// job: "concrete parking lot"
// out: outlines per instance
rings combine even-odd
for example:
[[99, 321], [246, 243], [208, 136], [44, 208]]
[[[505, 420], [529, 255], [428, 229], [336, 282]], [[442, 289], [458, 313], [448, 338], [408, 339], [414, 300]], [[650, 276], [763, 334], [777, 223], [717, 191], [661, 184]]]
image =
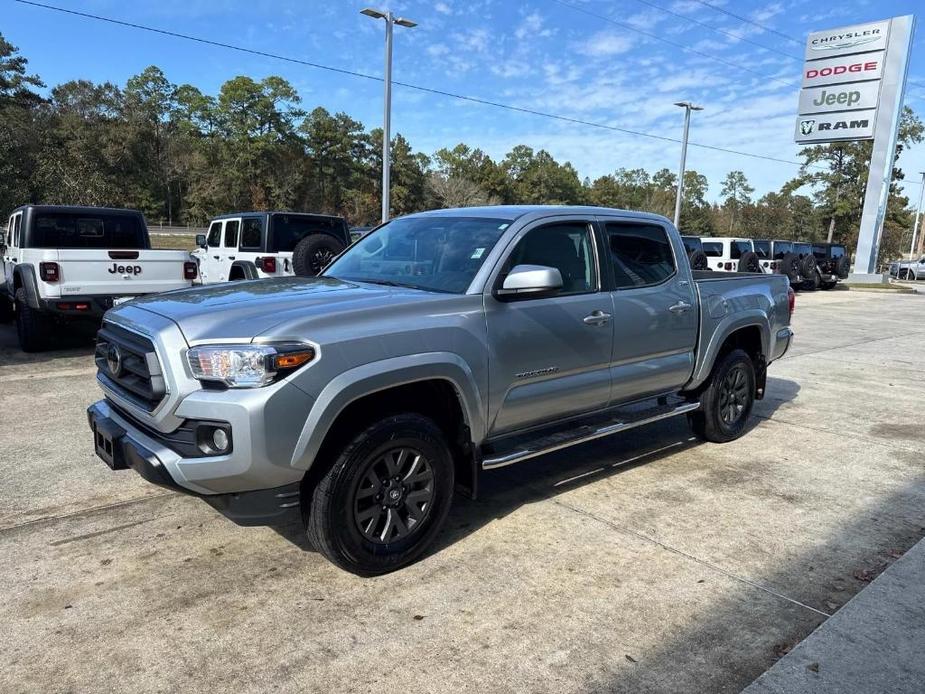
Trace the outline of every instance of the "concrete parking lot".
[[916, 295], [835, 291], [798, 295], [794, 348], [770, 370], [768, 396], [758, 404], [750, 433], [735, 443], [714, 446], [692, 440], [684, 420], [671, 420], [485, 475], [480, 501], [458, 500], [436, 550], [411, 568], [384, 577], [363, 580], [335, 569], [307, 547], [296, 529], [237, 528], [202, 503], [149, 485], [132, 472], [112, 473], [93, 453], [83, 410], [98, 397], [87, 339], [77, 335], [60, 351], [34, 356], [19, 354], [11, 327], [0, 326], [0, 606], [0, 691], [315, 691], [440, 692], [737, 691], [746, 686], [925, 534], [925, 417], [923, 406], [925, 299]]

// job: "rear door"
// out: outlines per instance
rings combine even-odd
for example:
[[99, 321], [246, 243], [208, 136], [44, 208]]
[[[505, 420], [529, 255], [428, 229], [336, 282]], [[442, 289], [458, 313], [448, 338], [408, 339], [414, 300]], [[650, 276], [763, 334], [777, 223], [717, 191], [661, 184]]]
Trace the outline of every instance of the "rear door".
[[221, 244], [217, 251], [218, 259], [216, 263], [216, 267], [218, 272], [218, 281], [223, 282], [229, 280], [231, 267], [237, 257], [238, 249], [238, 242], [241, 225], [241, 218], [224, 219], [221, 237]]
[[221, 266], [221, 252], [223, 220], [215, 220], [211, 222], [207, 236], [206, 245], [199, 255], [200, 259], [200, 266], [199, 271], [203, 284], [220, 282]]
[[17, 260], [18, 248], [20, 244], [22, 213], [19, 212], [14, 214], [10, 217], [6, 241], [6, 245], [3, 250], [4, 280], [12, 297], [13, 285], [13, 270]]
[[485, 296], [486, 320], [488, 328], [491, 436], [605, 407], [610, 397], [609, 366], [612, 344], [611, 300], [601, 287], [594, 227], [589, 218], [563, 218], [555, 221], [544, 220], [528, 226], [521, 233], [497, 272], [491, 286], [500, 287], [508, 272], [517, 265], [539, 265], [559, 268], [565, 286], [555, 296], [503, 302], [490, 293]]
[[611, 362], [612, 403], [617, 404], [679, 389], [689, 378], [693, 370], [699, 322], [699, 315], [688, 264], [681, 256], [682, 247], [673, 245], [668, 227], [656, 221], [629, 220], [603, 220], [614, 321], [614, 335]]

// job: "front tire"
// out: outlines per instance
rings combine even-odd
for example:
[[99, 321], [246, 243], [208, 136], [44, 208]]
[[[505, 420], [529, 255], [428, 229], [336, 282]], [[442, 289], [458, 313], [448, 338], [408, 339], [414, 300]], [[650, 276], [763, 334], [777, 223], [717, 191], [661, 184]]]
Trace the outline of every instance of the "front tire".
[[333, 465], [313, 490], [305, 521], [309, 540], [327, 559], [342, 569], [361, 576], [379, 575], [402, 568], [418, 559], [441, 530], [451, 505], [454, 487], [454, 464], [450, 450], [441, 431], [432, 420], [418, 414], [408, 413], [385, 418], [367, 427], [341, 449]]
[[748, 354], [740, 349], [735, 349], [721, 357], [714, 367], [708, 386], [700, 395], [701, 409], [688, 416], [695, 435], [705, 440], [717, 443], [724, 443], [737, 439], [743, 434], [754, 403], [756, 381], [754, 363]]
[[47, 317], [29, 306], [26, 300], [24, 288], [18, 288], [15, 293], [16, 301], [16, 321], [17, 333], [21, 349], [28, 353], [41, 352], [48, 348], [49, 321]]

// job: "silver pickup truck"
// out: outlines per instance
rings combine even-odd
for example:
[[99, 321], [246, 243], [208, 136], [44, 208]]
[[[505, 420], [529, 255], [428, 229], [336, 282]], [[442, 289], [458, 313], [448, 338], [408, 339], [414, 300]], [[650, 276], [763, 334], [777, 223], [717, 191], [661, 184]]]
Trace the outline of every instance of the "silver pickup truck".
[[336, 565], [361, 575], [381, 574], [416, 560], [441, 529], [455, 490], [475, 496], [479, 473], [672, 416], [687, 415], [696, 434], [712, 442], [727, 442], [743, 434], [754, 400], [764, 395], [767, 366], [790, 346], [793, 294], [784, 275], [692, 272], [678, 231], [664, 217], [602, 208], [500, 206], [426, 212], [395, 219], [349, 247], [318, 277], [244, 281], [138, 299], [107, 312], [97, 343], [98, 381], [106, 396], [87, 410], [97, 453], [113, 469], [133, 468], [150, 482], [200, 497], [240, 525], [303, 522], [313, 545]]

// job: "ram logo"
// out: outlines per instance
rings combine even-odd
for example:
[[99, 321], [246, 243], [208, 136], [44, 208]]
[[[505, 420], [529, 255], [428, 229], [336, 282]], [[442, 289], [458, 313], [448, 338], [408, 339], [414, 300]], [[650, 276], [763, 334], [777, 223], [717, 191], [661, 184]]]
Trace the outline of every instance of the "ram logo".
[[813, 131], [815, 126], [816, 120], [804, 120], [800, 122], [800, 131], [802, 135], [810, 135]]

